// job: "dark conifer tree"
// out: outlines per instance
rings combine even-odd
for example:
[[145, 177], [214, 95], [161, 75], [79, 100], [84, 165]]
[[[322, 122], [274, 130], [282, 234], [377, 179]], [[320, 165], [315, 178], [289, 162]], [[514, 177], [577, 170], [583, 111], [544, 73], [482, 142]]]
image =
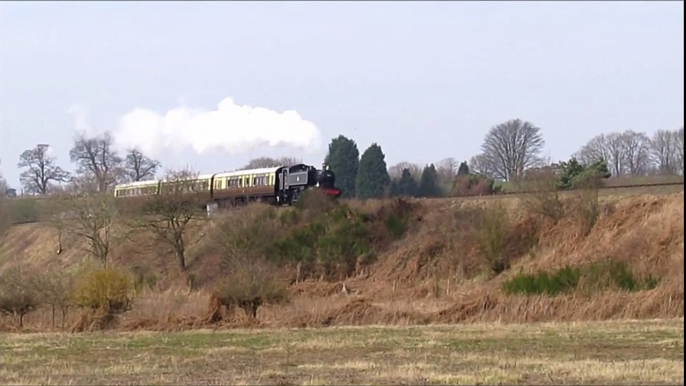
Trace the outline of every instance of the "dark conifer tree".
[[324, 161], [329, 165], [330, 170], [336, 175], [336, 184], [338, 188], [342, 190], [341, 198], [351, 198], [356, 196], [356, 180], [359, 163], [359, 152], [355, 141], [340, 134], [338, 137], [333, 139], [329, 145], [329, 151]]
[[362, 154], [360, 159], [356, 182], [356, 191], [357, 197], [362, 199], [381, 198], [387, 190], [390, 184], [390, 177], [387, 170], [387, 166], [385, 160], [385, 156], [380, 146], [374, 143]]
[[422, 173], [419, 188], [419, 197], [437, 197], [441, 196], [441, 191], [438, 182], [438, 177], [437, 172], [435, 167], [432, 163], [431, 165], [425, 167]]
[[417, 195], [417, 189], [418, 189], [416, 181], [412, 175], [409, 169], [405, 168], [402, 172], [401, 178], [397, 182], [397, 196], [408, 196], [413, 197]]

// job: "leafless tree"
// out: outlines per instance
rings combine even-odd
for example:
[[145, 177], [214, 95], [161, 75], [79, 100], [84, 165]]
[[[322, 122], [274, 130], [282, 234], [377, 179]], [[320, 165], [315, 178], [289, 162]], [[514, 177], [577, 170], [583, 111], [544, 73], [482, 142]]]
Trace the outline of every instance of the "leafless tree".
[[[667, 130], [658, 130], [655, 133], [651, 141], [651, 158], [660, 174], [674, 174], [678, 172], [677, 163], [677, 153], [678, 131], [674, 132]], [[683, 153], [683, 146], [681, 150]]]
[[160, 166], [160, 162], [152, 159], [146, 156], [138, 149], [130, 149], [126, 155], [123, 168], [123, 172], [127, 181], [140, 181], [154, 178], [157, 171]]
[[522, 176], [525, 170], [537, 163], [539, 154], [542, 150], [545, 143], [540, 133], [540, 129], [533, 124], [519, 119], [515, 119], [496, 125], [490, 129], [481, 147], [483, 156], [480, 161], [486, 163], [493, 173], [494, 178], [510, 181]]
[[583, 146], [574, 156], [579, 162], [585, 165], [589, 165], [602, 159], [609, 163], [610, 155], [608, 150], [606, 134], [601, 134], [594, 137]]
[[55, 328], [55, 318], [56, 310], [60, 310], [62, 317], [61, 327], [64, 328], [69, 307], [72, 305], [71, 296], [75, 287], [76, 279], [76, 274], [63, 269], [51, 272], [47, 272], [37, 275], [36, 280], [36, 284], [37, 290], [45, 304], [50, 305], [52, 312], [52, 327]]
[[277, 158], [262, 157], [250, 160], [245, 166], [238, 170], [245, 170], [252, 169], [273, 167], [282, 166], [290, 166], [302, 163], [302, 160], [292, 157], [283, 157]]
[[606, 160], [611, 173], [616, 176], [624, 174], [624, 162], [626, 158], [625, 151], [625, 139], [620, 133], [612, 133], [610, 134], [602, 134], [592, 138], [586, 145], [585, 144], [575, 156], [583, 165], [589, 165], [601, 159]]
[[114, 242], [112, 226], [118, 215], [118, 210], [112, 196], [104, 193], [78, 195], [72, 194], [65, 194], [55, 198], [55, 209], [58, 214], [52, 218], [53, 225], [62, 232], [69, 233], [86, 240], [86, 246], [82, 249], [107, 267], [108, 257]]
[[632, 176], [637, 176], [645, 174], [649, 166], [650, 160], [650, 139], [646, 134], [629, 130], [621, 134], [621, 139], [623, 148], [624, 162], [626, 172]]
[[65, 171], [60, 167], [56, 165], [55, 157], [51, 157], [47, 153], [49, 145], [40, 144], [33, 149], [25, 150], [20, 156], [20, 160], [18, 164], [18, 168], [28, 168], [20, 174], [20, 180], [25, 190], [29, 193], [34, 193], [44, 195], [48, 193], [52, 186], [52, 182], [64, 182], [69, 180], [69, 173]]
[[193, 191], [197, 188], [196, 178], [198, 174], [189, 169], [167, 171], [165, 179], [169, 183], [163, 183], [161, 194], [147, 197], [143, 216], [132, 223], [132, 229], [141, 228], [148, 229], [161, 241], [165, 243], [172, 249], [179, 267], [184, 271], [186, 267], [185, 248], [186, 247], [185, 236], [188, 230], [201, 219], [205, 218], [205, 212], [201, 209], [207, 199], [202, 192]]
[[675, 142], [675, 152], [676, 170], [679, 174], [684, 175], [684, 127], [680, 127], [676, 132], [674, 136]]
[[[4, 178], [4, 174], [3, 176], [2, 171], [0, 168], [0, 194], [1, 192], [4, 197], [5, 191], [7, 188], [7, 183], [5, 179]], [[0, 165], [1, 163], [1, 158], [0, 160]]]
[[75, 140], [74, 146], [70, 151], [70, 160], [78, 164], [78, 168], [77, 172], [82, 176], [86, 176], [93, 177], [97, 183], [99, 192], [105, 192], [110, 186], [116, 182], [122, 171], [122, 160], [112, 148], [112, 137], [108, 131], [104, 135], [92, 137], [86, 137], [80, 134]]
[[395, 180], [399, 180], [401, 177], [404, 169], [408, 169], [414, 179], [418, 182], [420, 181], [423, 167], [417, 164], [404, 161], [396, 164], [388, 168], [388, 172], [391, 179]]
[[482, 175], [489, 178], [495, 178], [495, 171], [491, 164], [483, 153], [478, 155], [474, 156], [469, 160], [469, 168], [471, 172]]

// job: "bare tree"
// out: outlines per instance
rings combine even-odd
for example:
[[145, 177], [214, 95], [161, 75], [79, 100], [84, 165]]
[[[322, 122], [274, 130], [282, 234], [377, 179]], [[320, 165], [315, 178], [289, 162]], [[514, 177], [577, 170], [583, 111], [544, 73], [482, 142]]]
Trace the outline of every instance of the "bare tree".
[[519, 119], [515, 119], [496, 125], [490, 129], [481, 147], [483, 156], [483, 161], [487, 163], [492, 170], [495, 178], [509, 181], [514, 180], [522, 176], [524, 171], [537, 163], [539, 154], [542, 150], [545, 143], [540, 133], [540, 129], [533, 124]]
[[74, 146], [70, 151], [70, 160], [78, 164], [78, 173], [83, 176], [93, 177], [97, 183], [99, 192], [105, 192], [110, 186], [116, 182], [121, 173], [122, 160], [112, 148], [112, 137], [108, 131], [103, 135], [90, 138], [80, 135], [75, 139]]
[[97, 193], [80, 195], [67, 194], [55, 199], [57, 214], [52, 219], [53, 225], [62, 232], [69, 233], [86, 240], [86, 246], [82, 249], [94, 257], [106, 267], [109, 254], [114, 241], [112, 228], [118, 212], [114, 199], [110, 194]]
[[621, 134], [621, 139], [623, 148], [624, 162], [626, 172], [632, 176], [637, 176], [645, 174], [649, 166], [650, 160], [650, 138], [645, 134], [628, 130]]
[[141, 181], [145, 179], [153, 179], [160, 165], [160, 162], [147, 157], [139, 149], [130, 149], [126, 155], [123, 168], [123, 172], [127, 181]]
[[495, 170], [492, 165], [484, 154], [480, 154], [475, 156], [471, 157], [469, 164], [469, 169], [473, 172], [484, 176], [490, 178], [495, 178]]
[[194, 192], [197, 187], [197, 173], [187, 169], [175, 171], [168, 171], [165, 176], [167, 183], [163, 183], [161, 194], [152, 196], [146, 197], [147, 202], [144, 208], [144, 216], [132, 222], [132, 228], [142, 228], [150, 230], [161, 241], [167, 244], [172, 249], [179, 267], [184, 271], [186, 267], [185, 250], [186, 243], [184, 239], [187, 232], [197, 220], [204, 219], [205, 213], [201, 210], [207, 198], [202, 191]]
[[52, 328], [55, 328], [55, 318], [56, 310], [60, 310], [62, 318], [61, 327], [64, 328], [67, 314], [69, 308], [72, 304], [71, 299], [72, 292], [74, 291], [76, 280], [75, 274], [63, 269], [52, 272], [47, 272], [37, 275], [36, 282], [36, 286], [41, 298], [45, 303], [51, 307], [52, 313]]
[[282, 166], [290, 166], [302, 163], [302, 160], [292, 157], [283, 157], [277, 158], [262, 157], [250, 160], [245, 166], [238, 170], [245, 170], [252, 169], [273, 167]]
[[414, 179], [418, 182], [420, 181], [423, 168], [421, 165], [404, 161], [402, 161], [388, 168], [388, 172], [391, 179], [395, 180], [399, 180], [402, 176], [403, 170], [408, 169]]
[[621, 176], [624, 172], [624, 161], [626, 160], [625, 147], [625, 139], [623, 135], [616, 133], [607, 134], [602, 134], [592, 138], [586, 145], [585, 144], [575, 156], [583, 165], [590, 165], [602, 159], [606, 161], [611, 173], [616, 176]]
[[33, 149], [25, 150], [20, 156], [20, 160], [17, 166], [19, 168], [28, 168], [20, 174], [20, 180], [25, 190], [30, 193], [34, 193], [44, 195], [48, 193], [52, 186], [52, 182], [64, 182], [69, 180], [69, 173], [65, 171], [60, 167], [56, 165], [55, 157], [50, 157], [47, 153], [49, 145], [39, 144]]
[[675, 145], [674, 143], [675, 153], [675, 159], [676, 165], [675, 163], [676, 171], [683, 176], [684, 172], [684, 130], [683, 126], [677, 130], [674, 135]]
[[651, 141], [651, 158], [660, 174], [674, 174], [678, 172], [676, 164], [677, 164], [677, 137], [676, 132], [672, 132], [668, 130], [658, 130], [655, 133]]
[[583, 146], [574, 156], [578, 161], [584, 165], [589, 165], [601, 160], [611, 163], [607, 143], [608, 142], [605, 134], [601, 134], [594, 137]]

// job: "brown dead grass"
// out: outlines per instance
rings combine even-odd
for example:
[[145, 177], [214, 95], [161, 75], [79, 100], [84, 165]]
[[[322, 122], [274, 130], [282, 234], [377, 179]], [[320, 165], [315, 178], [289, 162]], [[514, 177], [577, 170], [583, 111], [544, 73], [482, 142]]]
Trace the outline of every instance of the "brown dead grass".
[[[144, 290], [137, 298], [132, 310], [123, 315], [120, 328], [168, 331], [202, 327], [223, 328], [242, 326], [265, 327], [303, 327], [384, 324], [408, 325], [429, 323], [502, 321], [513, 322], [589, 320], [627, 318], [666, 318], [683, 316], [684, 248], [683, 197], [682, 193], [624, 198], [604, 196], [601, 216], [589, 234], [584, 236], [571, 218], [565, 218], [555, 224], [523, 212], [516, 196], [503, 197], [502, 203], [511, 215], [513, 225], [507, 244], [513, 267], [497, 277], [485, 273], [474, 239], [474, 225], [479, 219], [477, 209], [491, 204], [490, 199], [413, 200], [420, 204], [403, 239], [394, 241], [370, 268], [359, 275], [344, 280], [350, 295], [341, 294], [343, 282], [304, 281], [290, 286], [291, 304], [260, 307], [257, 321], [247, 321], [241, 312], [234, 312], [217, 325], [208, 322], [209, 290], [223, 275], [217, 250], [208, 246], [208, 235], [214, 226], [211, 221], [189, 236], [188, 273], [177, 269], [172, 255], [163, 251], [136, 247], [145, 245], [145, 235], [132, 235], [131, 240], [113, 249], [113, 259], [118, 266], [135, 267], [158, 278], [155, 290]], [[603, 292], [590, 297], [577, 294], [554, 297], [533, 297], [505, 296], [500, 293], [500, 285], [515, 273], [557, 269], [565, 265], [578, 265], [607, 258], [625, 261], [637, 277], [655, 276], [662, 279], [657, 288], [639, 293]], [[56, 234], [43, 225], [30, 224], [13, 227], [0, 249], [1, 269], [20, 264], [47, 271], [73, 267], [83, 259], [76, 240], [65, 240], [65, 250], [59, 255], [54, 254]], [[25, 331], [45, 331], [50, 329], [50, 311], [45, 308], [29, 314], [24, 319]], [[368, 213], [377, 213], [382, 203], [371, 200], [355, 204]], [[1, 317], [0, 330], [16, 330], [9, 317]], [[79, 318], [79, 310], [70, 310], [66, 325], [73, 325]], [[197, 290], [189, 291], [187, 277], [194, 276]]]
[[179, 333], [152, 333], [148, 332], [68, 335], [62, 334], [6, 334], [0, 344], [0, 379], [9, 384], [177, 384], [188, 383], [219, 384], [454, 384], [458, 383], [483, 384], [521, 383], [534, 384], [598, 384], [683, 383], [683, 319], [663, 320], [552, 324], [475, 324], [463, 326], [402, 327], [378, 327], [311, 329], [236, 330], [221, 332], [207, 330]]

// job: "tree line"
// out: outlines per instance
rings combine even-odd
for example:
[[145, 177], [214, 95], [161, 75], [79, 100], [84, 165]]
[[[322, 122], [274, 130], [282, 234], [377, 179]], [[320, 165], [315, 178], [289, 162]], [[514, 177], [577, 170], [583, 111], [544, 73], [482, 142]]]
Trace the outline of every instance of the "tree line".
[[[461, 162], [452, 157], [424, 166], [404, 161], [388, 167], [381, 146], [374, 142], [361, 155], [355, 140], [341, 135], [333, 138], [329, 145], [325, 161], [336, 175], [338, 186], [342, 189], [344, 198], [376, 198], [392, 196], [436, 197], [450, 195], [490, 194], [497, 190], [496, 181], [515, 181], [523, 179], [530, 171], [545, 168], [560, 169], [562, 163], [552, 163], [541, 155], [545, 142], [540, 128], [528, 121], [513, 119], [493, 126], [486, 134], [479, 154]], [[39, 145], [22, 153], [17, 165], [22, 171], [20, 180], [24, 193], [44, 195], [63, 188], [60, 183], [69, 182], [70, 189], [104, 192], [117, 183], [137, 181], [154, 178], [161, 165], [159, 161], [150, 158], [134, 147], [121, 155], [113, 149], [111, 134], [105, 133], [94, 136], [77, 135], [69, 153], [70, 161], [77, 166], [75, 174], [71, 174], [58, 165], [55, 157], [48, 154], [49, 145]], [[606, 162], [611, 176], [684, 175], [684, 131], [682, 127], [676, 130], [658, 130], [652, 136], [631, 130], [597, 135], [572, 155], [571, 159], [587, 167], [599, 161]], [[251, 161], [241, 169], [257, 168], [301, 163], [301, 159], [290, 157], [261, 157]], [[0, 185], [5, 189], [7, 185], [0, 175]]]
[[[562, 179], [572, 170], [608, 170], [609, 176], [684, 175], [684, 132], [683, 127], [676, 130], [659, 130], [651, 137], [644, 133], [629, 130], [619, 133], [602, 134], [593, 138], [566, 161], [553, 163], [541, 156], [545, 143], [540, 128], [534, 124], [516, 118], [493, 126], [486, 134], [479, 153], [468, 161], [459, 162], [452, 158], [446, 158], [437, 163], [423, 166], [407, 162], [402, 162], [387, 168], [384, 154], [380, 146], [374, 142], [360, 157], [355, 141], [342, 135], [331, 141], [326, 161], [336, 175], [338, 185], [343, 191], [343, 197], [376, 198], [391, 196], [435, 197], [458, 195], [491, 194], [497, 191], [496, 181], [516, 182], [530, 178], [540, 170], [551, 169]], [[570, 169], [569, 165], [579, 165]], [[567, 186], [561, 182], [560, 188]]]

